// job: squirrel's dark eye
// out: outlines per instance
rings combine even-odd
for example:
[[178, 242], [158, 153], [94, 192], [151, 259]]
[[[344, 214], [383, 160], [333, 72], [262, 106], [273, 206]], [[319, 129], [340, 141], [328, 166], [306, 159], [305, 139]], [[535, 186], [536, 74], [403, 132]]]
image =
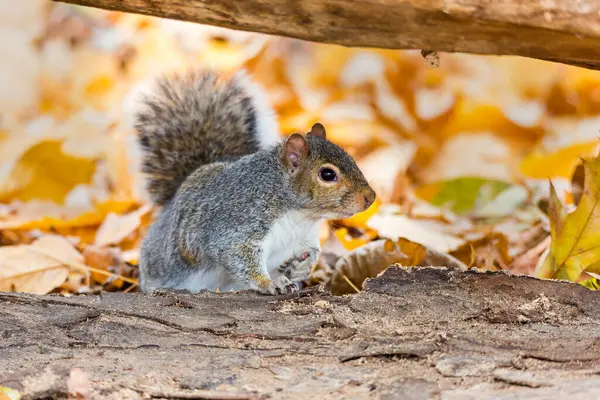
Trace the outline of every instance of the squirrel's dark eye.
[[337, 180], [337, 176], [336, 172], [332, 169], [327, 167], [323, 167], [319, 172], [319, 175], [322, 180], [326, 182], [332, 182]]

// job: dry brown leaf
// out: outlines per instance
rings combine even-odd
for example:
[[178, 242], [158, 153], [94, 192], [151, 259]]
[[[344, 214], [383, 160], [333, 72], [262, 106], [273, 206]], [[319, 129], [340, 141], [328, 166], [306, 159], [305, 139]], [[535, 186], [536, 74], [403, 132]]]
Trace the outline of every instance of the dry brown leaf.
[[112, 244], [118, 244], [137, 229], [142, 224], [142, 217], [152, 210], [152, 205], [146, 204], [138, 209], [125, 215], [119, 215], [112, 213], [110, 213], [97, 231], [94, 244], [98, 246], [104, 246]]
[[69, 272], [69, 266], [82, 266], [83, 257], [65, 238], [56, 235], [42, 236], [30, 245], [24, 245], [0, 247], [0, 291], [12, 291], [27, 292], [39, 294], [46, 294], [62, 284], [67, 279]]
[[[108, 271], [120, 276], [127, 276], [131, 275], [131, 267], [128, 267], [124, 260], [120, 249], [116, 248], [95, 246], [96, 245], [89, 245], [83, 250], [82, 254], [85, 259], [86, 264], [96, 270]], [[101, 284], [106, 284], [110, 281], [110, 285], [118, 289], [123, 287], [124, 281], [113, 276], [109, 276], [91, 270], [91, 276], [93, 280]]]
[[542, 255], [549, 247], [551, 239], [549, 235], [547, 237], [535, 245], [513, 259], [509, 269], [514, 273], [521, 274], [533, 275]]
[[424, 255], [424, 246], [414, 248], [416, 254], [403, 254], [391, 239], [385, 239], [372, 242], [358, 248], [346, 256], [339, 259], [336, 264], [334, 272], [326, 286], [328, 286], [334, 295], [346, 294], [355, 292], [355, 288], [360, 289], [365, 279], [369, 277], [373, 277], [385, 269], [390, 265], [396, 263], [401, 263], [405, 265], [412, 265], [421, 261]]
[[391, 265], [398, 264], [405, 266], [443, 266], [464, 270], [468, 268], [458, 260], [446, 254], [440, 253], [414, 242], [401, 238], [395, 242], [389, 239], [379, 240], [371, 242], [338, 259], [326, 285], [334, 295], [349, 294], [361, 289], [365, 279], [374, 277]]
[[509, 242], [504, 234], [497, 232], [492, 232], [474, 240], [471, 240], [449, 253], [464, 263], [469, 267], [475, 267], [487, 270], [502, 270], [507, 269], [512, 260], [508, 253], [509, 249]]

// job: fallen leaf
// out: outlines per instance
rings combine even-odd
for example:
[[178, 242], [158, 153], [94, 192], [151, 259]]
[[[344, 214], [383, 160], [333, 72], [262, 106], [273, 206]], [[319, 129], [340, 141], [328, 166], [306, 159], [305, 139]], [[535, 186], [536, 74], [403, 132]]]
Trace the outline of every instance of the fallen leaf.
[[529, 194], [527, 189], [518, 185], [513, 185], [502, 191], [498, 194], [490, 201], [474, 211], [473, 216], [481, 218], [496, 218], [509, 215], [519, 208], [528, 198]]
[[[118, 276], [127, 276], [131, 275], [131, 267], [128, 267], [119, 248], [106, 247], [102, 247], [94, 245], [89, 245], [83, 250], [82, 254], [85, 260], [85, 264], [96, 270], [108, 271]], [[118, 289], [122, 287], [124, 283], [124, 281], [114, 276], [108, 276], [104, 274], [101, 274], [92, 270], [90, 274], [93, 280], [99, 283], [104, 284], [108, 283], [109, 279], [111, 285]]]
[[454, 179], [423, 185], [415, 189], [415, 194], [425, 200], [436, 206], [448, 209], [457, 214], [462, 215], [473, 212], [491, 202], [503, 192], [510, 188], [510, 184], [504, 181], [494, 180], [476, 177], [463, 177]]
[[458, 134], [469, 133], [492, 132], [495, 136], [495, 141], [500, 144], [500, 136], [505, 138], [518, 137], [522, 144], [529, 142], [533, 144], [538, 139], [540, 135], [538, 131], [524, 128], [516, 124], [506, 117], [502, 109], [498, 105], [475, 102], [471, 98], [463, 97], [457, 104], [452, 113], [450, 118], [439, 134], [443, 137], [448, 138]]
[[413, 220], [406, 216], [389, 213], [380, 212], [370, 218], [367, 224], [368, 228], [377, 231], [380, 237], [389, 238], [395, 240], [402, 237], [416, 243], [419, 243], [439, 252], [446, 253], [464, 243], [464, 240], [450, 234], [444, 233], [441, 224], [436, 224], [435, 221], [429, 221]]
[[514, 258], [509, 268], [513, 273], [531, 275], [535, 273], [536, 266], [542, 255], [548, 248], [550, 241], [550, 236], [544, 239], [531, 248], [520, 254]]
[[423, 260], [425, 253], [425, 247], [402, 239], [401, 243], [407, 243], [404, 250], [408, 250], [406, 254], [390, 239], [371, 242], [358, 248], [346, 256], [340, 258], [335, 265], [334, 272], [326, 285], [331, 290], [334, 295], [346, 294], [356, 292], [355, 288], [360, 289], [365, 279], [369, 277], [373, 277], [394, 263], [399, 263], [409, 266], [415, 265], [419, 263]]
[[13, 389], [8, 387], [0, 386], [0, 400], [21, 400], [22, 396], [19, 392]]
[[[501, 181], [512, 182], [515, 174], [514, 168], [510, 165], [518, 161], [509, 142], [488, 130], [479, 132], [455, 134], [440, 146], [436, 144], [432, 150], [436, 152], [430, 162], [425, 164], [421, 173], [423, 181], [428, 182], [442, 181], [466, 177], [475, 177]], [[415, 160], [420, 161], [416, 155]]]
[[96, 226], [101, 224], [109, 213], [121, 213], [125, 212], [135, 205], [134, 201], [125, 199], [123, 200], [111, 199], [104, 202], [96, 204], [93, 210], [66, 209], [54, 203], [31, 201], [20, 206], [16, 214], [5, 220], [0, 220], [0, 229], [17, 229], [24, 230], [37, 229], [44, 230]]
[[67, 240], [60, 236], [54, 235], [41, 237], [29, 245], [21, 245], [0, 247], [0, 291], [7, 291], [28, 292], [38, 294], [46, 294], [59, 286], [67, 279], [69, 272], [69, 266], [83, 266], [83, 257]]
[[142, 221], [142, 217], [152, 210], [152, 205], [147, 204], [134, 211], [124, 215], [118, 215], [114, 213], [110, 213], [97, 231], [94, 244], [98, 246], [104, 246], [112, 244], [118, 244], [139, 227]]
[[394, 192], [397, 178], [399, 174], [404, 174], [409, 166], [416, 149], [416, 145], [413, 142], [405, 141], [401, 143], [385, 147], [372, 151], [366, 156], [361, 158], [357, 163], [366, 178], [377, 194], [378, 200], [388, 202]]
[[378, 209], [381, 204], [381, 200], [377, 197], [373, 204], [366, 210], [362, 212], [358, 213], [351, 217], [341, 220], [342, 225], [349, 227], [358, 228], [362, 228], [366, 227], [367, 221], [374, 215], [375, 215]]
[[475, 267], [486, 270], [502, 270], [507, 269], [512, 259], [508, 253], [509, 247], [509, 242], [504, 234], [497, 232], [492, 232], [474, 240], [470, 240], [451, 252], [449, 253], [464, 263], [469, 267]]
[[[65, 154], [61, 149], [62, 141], [46, 140], [35, 145], [24, 154], [17, 163], [8, 179], [15, 181], [24, 180], [28, 183], [20, 187], [14, 192], [0, 194], [0, 199], [4, 200], [8, 198], [24, 200], [37, 199], [46, 199], [61, 203], [67, 194], [78, 184], [91, 182], [95, 167], [95, 161]], [[6, 185], [10, 188], [15, 185]]]
[[589, 269], [592, 272], [598, 272], [600, 265], [600, 208], [598, 204], [600, 197], [600, 155], [594, 159], [590, 160], [584, 160], [583, 164], [584, 172], [584, 190], [577, 208], [572, 213], [567, 214], [552, 185], [550, 194], [549, 207], [548, 211], [551, 231], [551, 242], [548, 253], [535, 275], [546, 278], [567, 279], [573, 281], [577, 281], [581, 273]]
[[353, 250], [364, 245], [368, 243], [372, 240], [377, 237], [377, 232], [370, 230], [366, 230], [366, 232], [360, 232], [360, 235], [350, 235], [348, 228], [343, 227], [335, 231], [335, 237], [341, 242], [345, 249], [349, 250]]
[[600, 143], [596, 140], [593, 141], [576, 144], [550, 152], [535, 152], [526, 157], [521, 163], [519, 168], [522, 174], [528, 177], [540, 179], [553, 178], [560, 178], [571, 179], [574, 172], [582, 157], [590, 157], [596, 154], [600, 148]]
[[422, 120], [431, 120], [438, 117], [447, 112], [455, 105], [456, 99], [455, 94], [447, 90], [424, 88], [420, 88], [415, 93], [415, 114]]
[[599, 290], [600, 288], [600, 281], [596, 278], [589, 278], [589, 279], [581, 281], [580, 284], [589, 289], [594, 290]]
[[466, 270], [467, 266], [460, 261], [449, 255], [441, 253], [422, 245], [403, 238], [395, 241], [388, 239], [374, 241], [360, 247], [338, 259], [325, 285], [336, 295], [353, 293], [360, 290], [365, 279], [375, 277], [390, 265], [399, 264], [405, 266], [441, 266]]

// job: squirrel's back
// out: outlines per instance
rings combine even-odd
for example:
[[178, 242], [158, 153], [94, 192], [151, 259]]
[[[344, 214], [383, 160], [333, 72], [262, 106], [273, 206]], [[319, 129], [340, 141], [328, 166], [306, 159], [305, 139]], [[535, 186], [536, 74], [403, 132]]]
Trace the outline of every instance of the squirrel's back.
[[200, 166], [214, 162], [232, 160], [275, 144], [279, 136], [274, 113], [268, 103], [264, 92], [241, 71], [228, 78], [213, 70], [194, 70], [181, 75], [173, 74], [160, 77], [153, 93], [143, 99], [142, 108], [136, 115], [136, 126], [142, 151], [142, 170], [147, 176], [147, 189], [153, 202], [159, 205], [164, 205], [169, 202], [183, 181]]

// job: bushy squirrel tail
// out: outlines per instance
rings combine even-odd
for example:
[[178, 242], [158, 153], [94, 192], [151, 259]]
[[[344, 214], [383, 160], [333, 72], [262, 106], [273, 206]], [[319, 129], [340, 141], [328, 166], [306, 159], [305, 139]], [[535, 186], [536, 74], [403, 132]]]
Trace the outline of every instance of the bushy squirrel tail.
[[275, 114], [270, 106], [262, 89], [251, 80], [243, 70], [229, 77], [212, 70], [200, 69], [181, 74], [162, 75], [157, 81], [156, 88], [142, 100], [141, 107], [134, 119], [142, 151], [142, 172], [147, 174], [147, 189], [153, 202], [158, 205], [165, 205], [172, 199], [181, 183], [200, 166], [214, 162], [231, 160], [275, 144], [279, 137]]

